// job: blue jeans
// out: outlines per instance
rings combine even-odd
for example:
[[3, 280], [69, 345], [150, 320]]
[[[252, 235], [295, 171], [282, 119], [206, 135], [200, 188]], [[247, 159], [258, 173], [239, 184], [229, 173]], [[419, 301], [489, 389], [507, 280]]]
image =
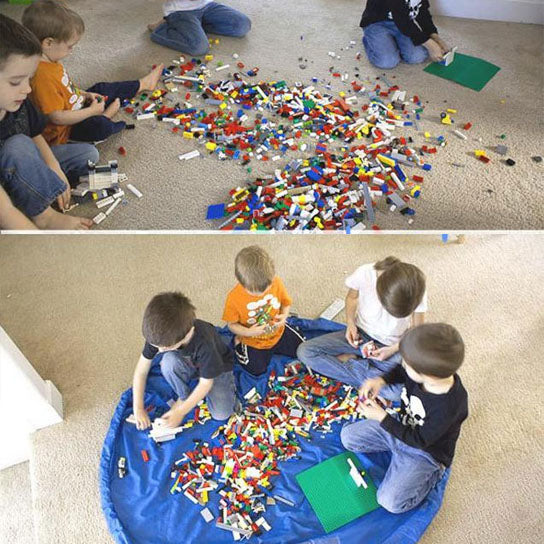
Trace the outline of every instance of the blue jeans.
[[[70, 137], [71, 140], [84, 142], [93, 142], [105, 140], [110, 136], [123, 130], [127, 126], [124, 121], [115, 121], [103, 115], [97, 115], [86, 119], [72, 126]], [[107, 96], [106, 107], [117, 98], [122, 100], [133, 98], [139, 90], [140, 84], [138, 80], [131, 81], [110, 83], [98, 83], [86, 90], [103, 96]]]
[[[198, 379], [199, 375], [197, 368], [188, 358], [181, 355], [177, 350], [164, 352], [160, 364], [161, 372], [163, 376], [181, 400], [185, 400], [189, 396], [192, 391], [189, 385], [191, 380]], [[235, 410], [236, 403], [235, 384], [233, 372], [231, 371], [222, 374], [214, 379], [212, 388], [206, 397], [206, 401], [212, 417], [217, 420], [223, 420], [229, 418]]]
[[383, 508], [393, 513], [403, 513], [415, 507], [422, 502], [431, 490], [444, 475], [445, 467], [436, 461], [431, 455], [424, 451], [410, 446], [395, 437], [381, 427], [379, 423], [373, 420], [361, 420], [343, 427], [341, 434], [341, 442], [348, 451], [367, 453], [390, 451], [392, 455], [390, 464], [384, 478], [377, 491], [377, 501]]
[[158, 44], [195, 56], [201, 56], [207, 53], [209, 49], [209, 43], [206, 33], [210, 33], [234, 37], [243, 37], [248, 33], [251, 27], [251, 21], [246, 15], [234, 9], [215, 2], [212, 2], [200, 9], [188, 11], [177, 11], [165, 17], [165, 22], [158, 26], [151, 34], [151, 39]]
[[[314, 338], [303, 343], [298, 347], [297, 354], [298, 359], [310, 368], [323, 375], [358, 388], [366, 380], [383, 374], [393, 369], [401, 360], [400, 354], [393, 355], [390, 359], [383, 361], [362, 358], [360, 348], [353, 348], [347, 341], [345, 337], [345, 331], [341, 330]], [[380, 396], [389, 400], [399, 400], [401, 388], [400, 384], [384, 386], [380, 392]], [[361, 341], [361, 345], [372, 340], [378, 347], [382, 345], [359, 329], [359, 334]], [[353, 354], [354, 358], [342, 363], [337, 357], [341, 354]]]
[[396, 67], [399, 63], [401, 59], [405, 62], [411, 64], [423, 63], [428, 57], [428, 50], [422, 45], [416, 46], [409, 37], [401, 33], [396, 24], [392, 21], [382, 21], [370, 25], [364, 28], [363, 44], [369, 61], [375, 66], [382, 69], [390, 69]]
[[[54, 171], [46, 165], [34, 141], [29, 137], [23, 134], [18, 134], [8, 139], [0, 149], [0, 182], [16, 207], [29, 217], [34, 217], [44, 212], [66, 188], [65, 184]], [[59, 162], [70, 183], [75, 183], [79, 180], [79, 176], [87, 174], [87, 160], [98, 162], [99, 154], [95, 147], [89, 144], [65, 144], [51, 147], [53, 153]]]

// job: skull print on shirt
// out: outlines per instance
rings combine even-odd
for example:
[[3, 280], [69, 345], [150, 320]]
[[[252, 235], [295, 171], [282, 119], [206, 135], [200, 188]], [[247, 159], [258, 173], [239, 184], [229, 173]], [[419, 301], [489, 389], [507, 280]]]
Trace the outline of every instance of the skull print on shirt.
[[417, 426], [423, 426], [426, 413], [423, 405], [420, 399], [412, 394], [408, 400], [406, 388], [403, 386], [401, 395], [401, 399], [403, 406], [403, 412], [400, 418], [402, 424], [414, 428]]
[[[409, 15], [412, 20], [416, 19], [419, 14], [419, 13], [421, 6], [422, 0], [404, 0], [409, 10]], [[393, 18], [391, 12], [388, 13], [388, 18], [391, 19]]]

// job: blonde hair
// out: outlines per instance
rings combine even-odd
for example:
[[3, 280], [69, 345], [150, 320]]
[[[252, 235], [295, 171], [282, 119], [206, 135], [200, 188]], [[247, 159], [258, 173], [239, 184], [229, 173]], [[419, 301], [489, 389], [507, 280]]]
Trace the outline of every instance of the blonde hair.
[[80, 36], [84, 33], [85, 27], [83, 20], [76, 12], [66, 6], [63, 2], [55, 0], [37, 0], [26, 8], [23, 14], [22, 21], [23, 25], [31, 31], [38, 39], [40, 43], [47, 38], [52, 38], [59, 42], [68, 42], [74, 34]]
[[235, 262], [235, 275], [240, 284], [248, 290], [257, 293], [262, 293], [270, 286], [275, 275], [275, 267], [272, 258], [265, 250], [255, 245], [244, 248], [236, 255]]
[[397, 257], [390, 256], [374, 264], [374, 268], [378, 271], [382, 272], [378, 277], [376, 286], [378, 297], [381, 303], [388, 312], [395, 317], [400, 318], [410, 316], [421, 302], [425, 293], [426, 283], [425, 277], [422, 271], [414, 265], [400, 261]]

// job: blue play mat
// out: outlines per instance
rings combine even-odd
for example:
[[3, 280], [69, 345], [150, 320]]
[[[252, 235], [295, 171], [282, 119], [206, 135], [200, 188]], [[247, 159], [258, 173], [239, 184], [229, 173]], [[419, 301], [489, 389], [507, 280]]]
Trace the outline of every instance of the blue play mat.
[[[183, 453], [194, 448], [193, 438], [211, 442], [210, 437], [221, 422], [210, 421], [203, 425], [196, 425], [178, 435], [175, 440], [158, 444], [148, 437], [148, 431], [138, 431], [135, 426], [124, 421], [132, 412], [132, 390], [128, 389], [122, 396], [115, 410], [103, 447], [100, 463], [100, 487], [103, 510], [111, 533], [118, 544], [221, 544], [234, 542], [232, 534], [205, 522], [200, 514], [202, 507], [189, 501], [183, 494], [169, 494], [173, 481], [170, 477], [171, 467], [174, 461], [182, 457]], [[280, 475], [272, 479], [275, 493], [295, 502], [294, 508], [281, 503], [267, 507], [264, 517], [273, 530], [250, 538], [250, 543], [293, 544], [409, 544], [417, 542], [439, 510], [449, 475], [449, 470], [423, 503], [413, 510], [403, 514], [392, 514], [380, 508], [325, 536], [318, 520], [295, 480], [295, 474], [344, 451], [339, 438], [341, 424], [333, 424], [334, 432], [326, 434], [311, 432], [311, 440], [298, 437], [301, 448], [300, 458], [279, 463]], [[147, 383], [145, 404], [154, 406], [152, 417], [157, 417], [168, 409], [167, 401], [174, 397], [174, 392], [161, 376], [157, 357], [154, 362]], [[308, 320], [291, 318], [289, 323], [299, 327], [308, 338], [345, 328], [341, 325], [324, 319]], [[389, 461], [389, 454], [358, 455], [377, 487], [382, 480]], [[255, 378], [236, 365], [235, 373], [238, 388], [242, 396], [254, 386], [264, 398], [268, 374]], [[275, 356], [269, 368], [279, 375], [283, 374], [283, 366], [289, 361], [286, 357]], [[126, 457], [127, 475], [121, 479], [118, 475], [117, 463], [120, 456]], [[217, 494], [211, 493], [208, 507], [217, 515]], [[232, 334], [226, 328], [219, 331], [227, 344], [232, 341]], [[140, 450], [147, 450], [150, 460], [144, 463]]]

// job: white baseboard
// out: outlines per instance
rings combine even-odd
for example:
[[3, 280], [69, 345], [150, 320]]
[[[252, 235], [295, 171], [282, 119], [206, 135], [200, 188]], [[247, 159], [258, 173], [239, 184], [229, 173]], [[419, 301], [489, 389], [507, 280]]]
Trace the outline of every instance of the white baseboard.
[[527, 23], [544, 24], [544, 0], [431, 0], [431, 14], [464, 18]]

